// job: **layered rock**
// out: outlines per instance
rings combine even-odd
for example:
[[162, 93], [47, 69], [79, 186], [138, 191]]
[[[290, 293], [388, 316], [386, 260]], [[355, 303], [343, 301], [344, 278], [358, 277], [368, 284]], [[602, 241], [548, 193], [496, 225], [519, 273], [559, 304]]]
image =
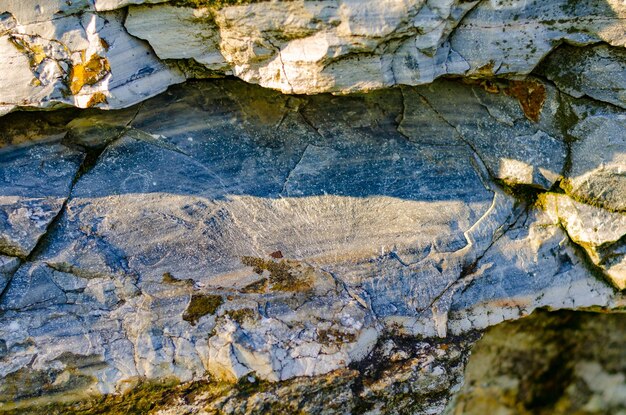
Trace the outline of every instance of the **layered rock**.
[[[371, 410], [400, 397], [382, 390], [411, 390], [401, 405], [428, 413], [441, 411], [459, 386], [467, 353], [478, 331], [505, 320], [526, 316], [538, 307], [610, 310], [624, 306], [624, 296], [609, 285], [623, 288], [623, 214], [586, 204], [555, 190], [573, 172], [594, 166], [575, 158], [566, 131], [580, 131], [580, 146], [597, 138], [583, 127], [599, 116], [619, 122], [621, 116], [588, 101], [566, 98], [539, 79], [520, 81], [475, 82], [439, 81], [425, 87], [409, 87], [346, 97], [281, 95], [236, 81], [201, 81], [185, 84], [125, 112], [68, 114], [67, 125], [24, 126], [21, 131], [49, 129], [56, 144], [38, 141], [4, 149], [2, 174], [8, 184], [2, 191], [15, 202], [4, 209], [11, 218], [32, 200], [46, 200], [44, 213], [11, 222], [2, 253], [22, 256], [22, 263], [7, 256], [2, 269], [7, 286], [2, 295], [0, 334], [7, 348], [1, 361], [3, 410], [35, 408], [43, 402], [121, 391], [138, 379], [198, 381], [209, 373], [208, 389], [217, 387], [215, 382], [288, 382], [268, 387], [277, 394], [296, 393], [306, 376], [335, 393], [349, 387], [345, 412], [364, 399]], [[55, 180], [35, 181], [49, 157], [54, 161]], [[241, 397], [213, 395], [212, 405], [234, 405]], [[579, 119], [561, 116], [579, 105]], [[394, 368], [383, 377], [375, 366], [380, 364]], [[38, 221], [40, 216], [47, 218], [41, 229], [24, 220]], [[451, 356], [441, 350], [441, 343], [458, 350]], [[17, 388], [26, 379], [30, 388]]]
[[626, 69], [625, 65], [626, 59], [626, 51], [620, 48], [612, 48], [604, 44], [583, 48], [567, 45], [561, 46], [544, 61], [539, 69], [545, 76], [556, 84], [559, 89], [572, 96], [579, 98], [585, 96], [621, 107], [626, 109], [626, 94], [624, 90]]
[[[476, 387], [476, 376], [518, 382], [479, 344], [477, 361], [489, 359], [491, 372], [469, 365], [470, 384], [459, 394], [469, 353], [484, 329], [527, 316], [537, 309], [618, 312], [626, 307], [626, 216], [624, 81], [624, 3], [616, 1], [339, 1], [217, 1], [105, 0], [26, 2], [9, 0], [0, 4], [0, 112], [0, 145], [0, 413], [292, 413], [463, 413], [520, 408], [530, 411], [620, 411], [620, 398], [598, 407], [601, 392], [592, 377], [620, 393], [623, 367], [592, 362], [592, 352], [565, 366], [573, 384], [538, 410], [544, 396], [538, 386], [510, 399], [484, 400], [486, 393], [511, 394], [509, 386]], [[509, 325], [489, 330], [482, 345], [510, 335]], [[525, 322], [531, 332], [561, 317], [539, 316]], [[524, 344], [554, 344], [539, 332]], [[574, 334], [569, 344], [574, 351], [587, 340]], [[17, 109], [86, 107], [29, 113]], [[571, 401], [584, 382], [586, 402]], [[602, 317], [619, 331], [619, 317]], [[583, 325], [598, 330], [589, 315]]]
[[[310, 1], [235, 1], [87, 0], [70, 3], [51, 1], [36, 6], [13, 0], [3, 2], [1, 50], [0, 110], [4, 113], [20, 107], [54, 107], [68, 104], [80, 107], [123, 108], [143, 100], [188, 77], [235, 75], [243, 80], [287, 93], [310, 94], [325, 92], [346, 93], [384, 88], [399, 84], [414, 85], [426, 84], [443, 75], [468, 76], [478, 78], [497, 76], [514, 77], [529, 74], [541, 60], [563, 42], [580, 46], [603, 42], [616, 47], [624, 47], [626, 6], [618, 0], [572, 2], [565, 0], [529, 3], [525, 0], [488, 1], [442, 0], [395, 0], [372, 2], [338, 0]], [[599, 47], [600, 56], [581, 56], [593, 71], [599, 58], [618, 69], [621, 64], [620, 52], [609, 52]], [[567, 69], [560, 66], [549, 75], [555, 78], [566, 76]], [[606, 98], [610, 103], [623, 102], [623, 97]], [[592, 78], [588, 88], [599, 91]]]

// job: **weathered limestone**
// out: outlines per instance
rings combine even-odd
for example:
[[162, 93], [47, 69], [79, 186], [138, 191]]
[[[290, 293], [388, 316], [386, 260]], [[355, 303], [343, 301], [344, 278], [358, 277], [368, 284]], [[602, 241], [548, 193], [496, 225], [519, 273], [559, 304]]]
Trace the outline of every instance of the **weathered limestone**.
[[[358, 1], [132, 0], [27, 1], [7, 0], [0, 3], [0, 239], [0, 414], [129, 413], [351, 413], [425, 414], [509, 410], [509, 406], [554, 413], [620, 411], [624, 368], [584, 357], [554, 370], [575, 380], [546, 404], [540, 391], [494, 367], [480, 373], [470, 366], [469, 377], [498, 375], [510, 385], [468, 386], [476, 395], [459, 392], [470, 350], [485, 329], [527, 316], [539, 309], [620, 312], [626, 307], [626, 128], [624, 88], [626, 6], [623, 1], [413, 0]], [[521, 386], [527, 389], [503, 404], [481, 399], [487, 394]], [[570, 401], [584, 383], [584, 404]], [[544, 340], [535, 333], [527, 342], [525, 347]], [[573, 333], [570, 348], [579, 347]]]
[[94, 0], [94, 6], [97, 11], [107, 11], [119, 9], [124, 7], [128, 5], [143, 4], [150, 4], [163, 3], [169, 0]]
[[[122, 26], [123, 15], [119, 12], [97, 14], [90, 11], [86, 1], [78, 10], [83, 14], [71, 14], [74, 10], [65, 10], [63, 1], [55, 14], [50, 13], [56, 5], [29, 7], [28, 2], [2, 2], [0, 9], [0, 25], [2, 29], [0, 41], [0, 115], [20, 107], [56, 107], [70, 105], [85, 108], [96, 106], [103, 108], [118, 108], [130, 106], [162, 91], [173, 83], [185, 80], [180, 72], [158, 60], [144, 43], [126, 33]], [[37, 13], [37, 7], [48, 12], [42, 15]]]
[[[123, 108], [148, 98], [189, 77], [234, 75], [246, 81], [287, 93], [310, 94], [325, 92], [346, 93], [378, 89], [395, 85], [422, 85], [444, 75], [468, 76], [476, 78], [499, 76], [516, 77], [529, 74], [541, 60], [563, 42], [583, 46], [601, 42], [619, 48], [625, 45], [626, 6], [620, 0], [584, 1], [555, 0], [530, 3], [525, 0], [488, 1], [436, 0], [395, 0], [367, 2], [349, 0], [245, 2], [231, 1], [98, 0], [67, 3], [49, 0], [39, 5], [7, 0], [1, 6], [0, 67], [0, 115], [21, 107], [53, 108], [62, 104], [82, 107]], [[607, 90], [605, 83], [591, 74], [606, 62], [610, 62], [614, 71], [622, 68], [620, 51], [601, 46], [579, 56], [585, 68], [583, 78], [564, 90], [577, 96], [587, 93], [617, 104], [624, 101], [619, 91]], [[570, 70], [556, 55], [547, 75], [558, 83]], [[618, 85], [619, 79], [611, 77], [609, 82]]]
[[604, 44], [583, 48], [567, 45], [562, 46], [548, 56], [546, 60], [542, 65], [541, 71], [563, 91], [575, 97], [579, 98], [585, 95], [589, 97], [621, 107], [626, 109], [626, 91], [624, 87], [626, 83], [626, 51], [620, 48], [612, 48]]
[[14, 256], [24, 257], [28, 256], [41, 236], [45, 234], [49, 225], [58, 214], [70, 192], [72, 182], [75, 178], [83, 158], [83, 154], [58, 144], [40, 144], [19, 149], [10, 149], [0, 150], [0, 252]]
[[572, 143], [571, 158], [571, 168], [562, 186], [566, 192], [577, 199], [589, 204], [601, 207], [608, 210], [625, 213], [626, 209], [626, 179], [624, 171], [624, 166], [626, 162], [626, 115], [609, 112], [603, 113], [599, 112], [594, 115], [589, 114], [569, 132], [576, 141]]
[[626, 215], [618, 212], [609, 212], [604, 209], [577, 202], [564, 195], [551, 194], [544, 197], [541, 201], [545, 207], [565, 229], [572, 240], [587, 251], [592, 262], [605, 269], [612, 282], [620, 289], [626, 288], [626, 261], [624, 249], [624, 235], [626, 235]]
[[623, 20], [626, 16], [626, 5], [622, 2], [611, 0], [597, 1], [593, 0], [575, 1], [562, 0], [540, 1], [516, 0], [491, 0], [482, 2], [467, 15], [451, 35], [450, 46], [459, 53], [471, 68], [464, 75], [494, 74], [499, 76], [527, 74], [533, 70], [540, 60], [562, 42], [582, 46], [602, 42], [620, 48], [626, 46], [626, 38]]
[[[47, 390], [45, 400], [85, 399], [94, 394], [120, 392], [138, 379], [198, 381], [208, 374], [210, 388], [221, 382], [279, 382], [274, 393], [295, 394], [306, 376], [336, 392], [349, 387], [345, 408], [356, 408], [356, 401], [366, 401], [369, 408], [381, 408], [392, 400], [419, 413], [440, 413], [460, 386], [465, 359], [478, 330], [529, 314], [538, 307], [612, 310], [625, 306], [624, 297], [607, 282], [623, 288], [621, 215], [547, 191], [566, 178], [569, 131], [587, 131], [584, 126], [600, 114], [588, 100], [565, 100], [552, 86], [531, 78], [524, 83], [502, 80], [491, 83], [450, 81], [344, 97], [325, 95], [306, 97], [286, 96], [237, 81], [193, 81], [125, 111], [76, 113], [67, 123], [62, 143], [31, 143], [4, 149], [3, 162], [23, 166], [18, 195], [20, 200], [38, 197], [56, 181], [33, 181], [41, 151], [67, 153], [74, 167], [54, 170], [65, 187], [47, 225], [21, 244], [25, 262], [5, 257], [1, 275], [6, 285], [0, 301], [0, 336], [6, 348], [0, 371], [6, 386], [0, 390], [1, 409], [39, 407], [41, 400], [14, 385], [28, 378], [33, 390]], [[220, 393], [202, 405], [239, 405], [241, 397]], [[368, 359], [396, 368], [365, 382], [374, 366]], [[564, 126], [557, 122], [564, 110], [577, 105], [583, 109]], [[50, 124], [51, 139], [61, 138], [57, 124]], [[582, 175], [585, 164], [572, 157], [572, 163]], [[42, 233], [47, 234], [35, 253], [29, 254]], [[621, 116], [609, 111], [601, 115], [612, 122]], [[13, 170], [6, 168], [6, 183], [14, 183]], [[435, 346], [444, 342], [457, 351], [453, 353]], [[14, 232], [37, 229], [25, 223]], [[579, 133], [581, 144], [595, 136]], [[459, 107], [473, 116], [462, 118]], [[418, 402], [409, 396], [430, 396]], [[76, 173], [86, 152], [81, 175]], [[542, 192], [536, 204], [532, 192]], [[68, 163], [57, 154], [55, 163]], [[396, 337], [385, 347], [390, 332]]]
[[558, 123], [559, 101], [558, 91], [540, 81], [530, 78], [524, 81], [478, 83], [474, 86], [470, 87], [457, 83], [435, 83], [431, 87], [422, 89], [417, 97], [408, 96], [406, 101], [413, 102], [422, 99], [446, 122], [453, 126], [461, 137], [479, 156], [492, 177], [512, 186], [521, 185], [530, 185], [538, 188], [549, 189], [563, 174], [567, 152], [565, 138]]
[[[211, 70], [225, 71], [248, 81], [288, 93], [347, 92], [369, 90], [399, 84], [417, 85], [429, 83], [441, 75], [461, 75], [482, 76], [527, 74], [562, 41], [583, 45], [604, 41], [615, 46], [625, 46], [623, 20], [626, 15], [626, 8], [618, 1], [599, 2], [591, 1], [578, 2], [574, 5], [565, 0], [529, 4], [525, 1], [485, 2], [390, 1], [366, 3], [345, 1], [256, 3], [223, 8], [217, 11], [164, 4], [156, 7], [131, 7], [126, 23], [129, 33], [149, 41], [160, 58], [193, 58]], [[168, 29], [155, 31], [154, 26]], [[184, 41], [194, 47], [183, 47]]]

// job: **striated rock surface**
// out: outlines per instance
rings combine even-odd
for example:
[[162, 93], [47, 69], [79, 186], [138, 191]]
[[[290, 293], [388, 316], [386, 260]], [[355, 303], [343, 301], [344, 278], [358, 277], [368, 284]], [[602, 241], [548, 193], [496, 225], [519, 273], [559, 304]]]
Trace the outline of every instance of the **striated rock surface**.
[[[446, 75], [480, 78], [499, 76], [516, 77], [529, 74], [544, 57], [564, 42], [578, 46], [590, 45], [602, 42], [621, 49], [626, 43], [626, 6], [619, 0], [552, 1], [502, 0], [483, 1], [449, 0], [419, 0], [357, 1], [347, 0], [299, 1], [117, 0], [47, 1], [38, 3], [6, 0], [0, 6], [0, 75], [0, 114], [22, 107], [54, 108], [64, 104], [80, 107], [120, 108], [128, 107], [190, 77], [236, 76], [246, 81], [287, 93], [308, 94], [331, 92], [340, 94], [378, 89], [398, 85], [422, 85]], [[624, 104], [617, 77], [593, 75], [594, 71], [613, 72], [623, 68], [620, 50], [613, 51], [605, 45], [594, 48], [592, 52], [576, 52], [583, 69], [582, 78], [563, 89], [576, 96], [586, 94], [619, 105]], [[560, 54], [549, 61], [548, 76], [558, 83], [572, 71], [570, 63], [561, 65], [559, 56], [569, 56], [566, 48], [558, 48]]]
[[586, 96], [618, 106], [626, 109], [626, 92], [623, 87], [626, 83], [626, 51], [620, 48], [613, 48], [602, 44], [597, 46], [582, 48], [566, 45], [560, 47], [543, 62], [540, 71], [557, 85], [559, 89], [570, 95], [578, 98]]
[[28, 256], [36, 245], [40, 237], [45, 234], [49, 225], [58, 214], [69, 194], [73, 180], [85, 155], [58, 144], [40, 144], [13, 150], [1, 150], [0, 163], [0, 252], [22, 258]]
[[[624, 1], [513, 0], [283, 1], [134, 0], [30, 1], [0, 0], [0, 288], [0, 414], [74, 414], [106, 413], [199, 414], [317, 413], [326, 414], [551, 413], [621, 413], [624, 409], [622, 315], [626, 305], [626, 120], [624, 110]], [[536, 348], [547, 349], [540, 359], [529, 358]]]
[[[580, 146], [597, 138], [584, 127], [598, 117], [618, 123], [622, 116], [592, 102], [565, 97], [549, 84], [530, 78], [523, 82], [500, 80], [489, 83], [450, 81], [350, 96], [286, 96], [233, 80], [190, 82], [126, 111], [74, 113], [20, 130], [17, 117], [11, 124], [15, 130], [37, 132], [39, 140], [3, 148], [4, 195], [12, 201], [7, 207], [5, 254], [2, 271], [6, 287], [0, 300], [0, 336], [7, 348], [0, 362], [4, 385], [0, 392], [3, 411], [30, 412], [51, 401], [50, 411], [69, 411], [62, 401], [124, 391], [140, 380], [176, 379], [207, 391], [189, 405], [206, 405], [227, 413], [258, 413], [257, 401], [297, 395], [307, 384], [340, 397], [335, 412], [387, 411], [392, 402], [414, 413], [441, 413], [461, 384], [465, 360], [480, 329], [530, 314], [535, 308], [612, 310], [626, 306], [624, 296], [610, 285], [623, 289], [623, 214], [579, 201], [554, 189], [574, 172], [596, 167], [577, 160], [567, 131], [578, 131]], [[252, 383], [256, 398], [245, 398], [227, 382]], [[561, 116], [575, 106], [588, 109], [575, 118]], [[52, 157], [54, 180], [41, 175]], [[317, 413], [315, 398], [297, 400]], [[34, 200], [42, 213], [29, 213]], [[39, 142], [48, 130], [50, 142]]]

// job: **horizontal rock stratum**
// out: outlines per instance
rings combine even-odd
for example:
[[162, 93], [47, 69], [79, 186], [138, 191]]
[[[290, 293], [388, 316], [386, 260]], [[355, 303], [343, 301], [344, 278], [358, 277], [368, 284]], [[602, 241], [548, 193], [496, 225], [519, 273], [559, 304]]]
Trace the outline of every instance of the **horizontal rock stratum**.
[[[373, 414], [487, 413], [503, 406], [527, 413], [617, 413], [626, 409], [623, 341], [626, 277], [626, 7], [623, 1], [440, 0], [404, 1], [275, 1], [137, 0], [53, 1], [0, 0], [0, 281], [0, 414], [53, 413], [254, 414], [258, 413]], [[524, 364], [505, 362], [507, 355], [528, 359], [532, 347], [550, 347], [523, 375]], [[469, 384], [463, 385], [465, 366], [476, 341], [491, 325], [468, 369]], [[571, 310], [553, 316], [543, 311], [515, 326], [498, 324], [528, 316], [536, 310]], [[601, 357], [603, 324], [614, 332], [604, 335], [609, 351]], [[556, 357], [572, 352], [569, 362]]]
[[[302, 94], [363, 92], [398, 85], [422, 85], [446, 75], [471, 77], [516, 76], [529, 74], [545, 56], [563, 43], [581, 46], [602, 43], [619, 48], [626, 46], [626, 6], [622, 0], [534, 0], [389, 0], [379, 1], [345, 0], [294, 1], [138, 0], [3, 0], [0, 4], [0, 114], [20, 108], [53, 108], [70, 105], [79, 107], [122, 108], [135, 104], [191, 77], [236, 76], [248, 82], [290, 93]], [[625, 100], [623, 91], [616, 97], [606, 97], [608, 88], [623, 90], [623, 82], [610, 80], [599, 83], [593, 71], [602, 72], [604, 64], [593, 65], [600, 58], [589, 52], [578, 60], [588, 60], [585, 78], [568, 86], [585, 94], [592, 89], [599, 98], [623, 107]], [[619, 66], [623, 58], [602, 56], [610, 61]]]

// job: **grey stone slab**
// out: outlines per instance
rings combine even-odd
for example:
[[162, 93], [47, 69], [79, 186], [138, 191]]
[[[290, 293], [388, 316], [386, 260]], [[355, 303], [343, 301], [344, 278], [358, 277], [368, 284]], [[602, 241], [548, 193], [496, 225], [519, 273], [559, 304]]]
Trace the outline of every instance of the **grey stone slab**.
[[582, 48], [570, 45], [564, 45], [558, 48], [545, 59], [539, 69], [545, 76], [556, 84], [559, 89], [577, 98], [586, 96], [618, 106], [626, 109], [626, 52], [621, 48], [601, 44], [594, 46], [590, 46]]
[[9, 148], [0, 150], [0, 251], [17, 256], [26, 257], [36, 245], [38, 240], [46, 231], [51, 222], [58, 214], [69, 194], [74, 180], [84, 157], [83, 154], [59, 144], [37, 144], [19, 148]]

